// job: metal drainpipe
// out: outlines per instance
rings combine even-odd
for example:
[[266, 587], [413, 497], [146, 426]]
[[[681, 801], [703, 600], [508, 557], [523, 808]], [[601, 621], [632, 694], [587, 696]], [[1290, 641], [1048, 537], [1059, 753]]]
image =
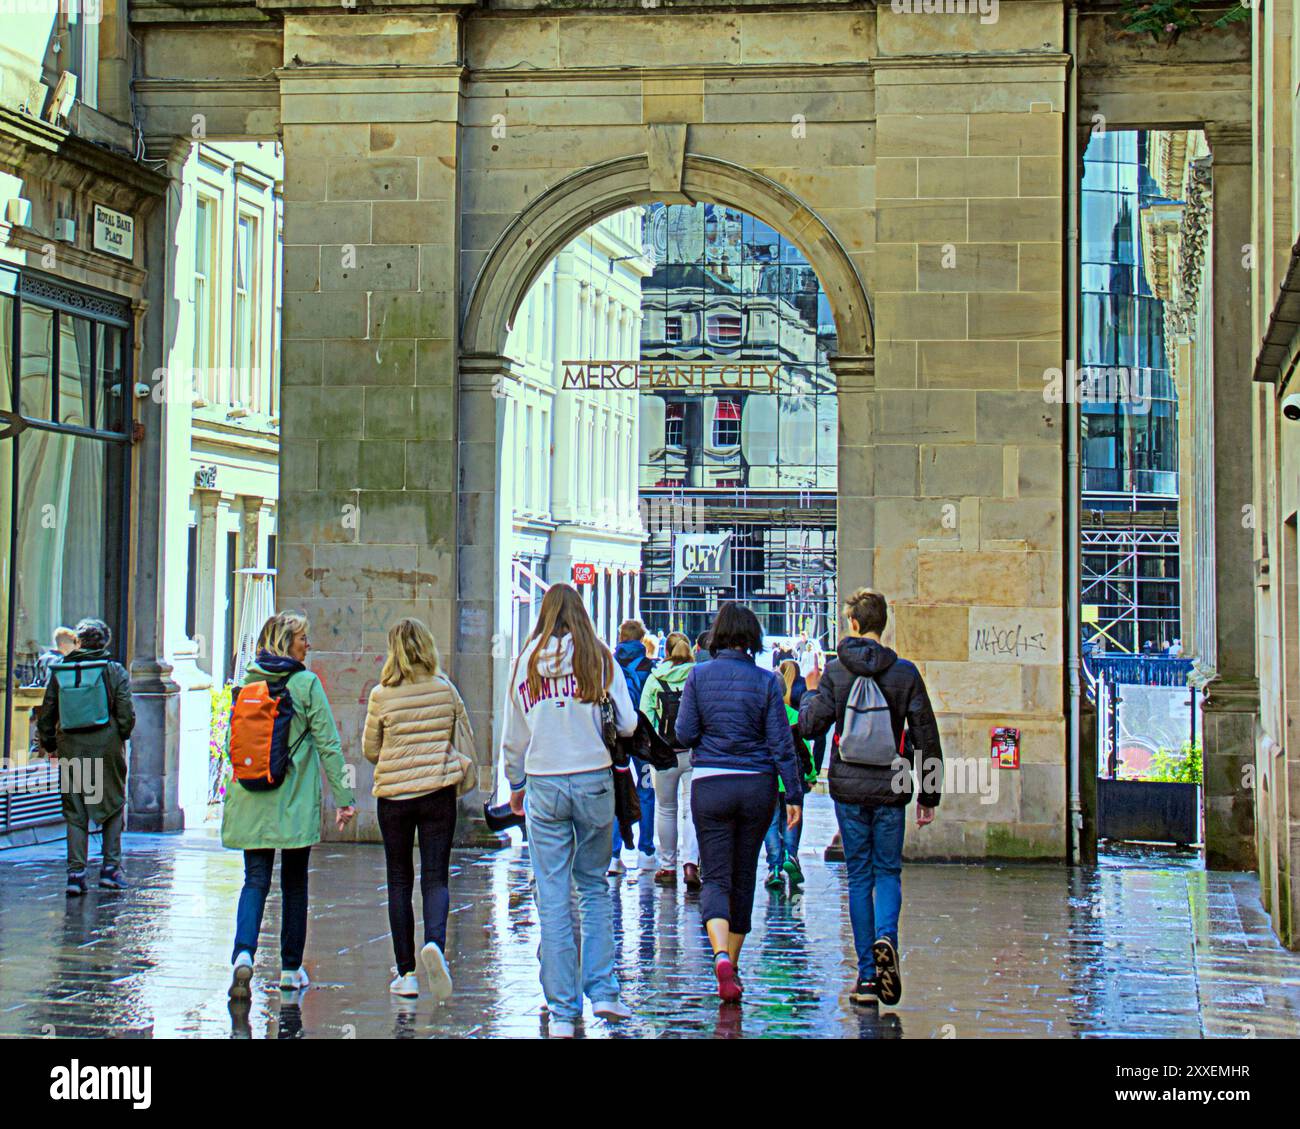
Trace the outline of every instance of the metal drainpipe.
[[[1079, 406], [1074, 395], [1066, 395], [1067, 453], [1067, 664], [1069, 684], [1068, 768], [1069, 786], [1069, 861], [1077, 863], [1080, 857], [1082, 821], [1080, 774], [1080, 746], [1081, 668], [1080, 650], [1081, 556], [1079, 535], [1081, 502], [1080, 427]], [[1079, 297], [1079, 254], [1078, 113], [1078, 11], [1075, 3], [1067, 14], [1067, 52], [1070, 58], [1067, 92], [1066, 130], [1067, 247], [1066, 358], [1078, 363], [1079, 353], [1078, 301]]]

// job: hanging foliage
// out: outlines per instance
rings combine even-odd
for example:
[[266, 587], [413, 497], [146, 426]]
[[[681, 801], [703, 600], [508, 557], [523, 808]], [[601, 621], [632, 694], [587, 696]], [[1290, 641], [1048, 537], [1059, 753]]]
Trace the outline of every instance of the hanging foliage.
[[1148, 34], [1158, 42], [1174, 44], [1183, 32], [1207, 28], [1218, 29], [1250, 18], [1251, 8], [1243, 3], [1221, 4], [1207, 6], [1188, 3], [1183, 0], [1152, 0], [1148, 2], [1127, 0], [1121, 6], [1119, 15], [1125, 31]]

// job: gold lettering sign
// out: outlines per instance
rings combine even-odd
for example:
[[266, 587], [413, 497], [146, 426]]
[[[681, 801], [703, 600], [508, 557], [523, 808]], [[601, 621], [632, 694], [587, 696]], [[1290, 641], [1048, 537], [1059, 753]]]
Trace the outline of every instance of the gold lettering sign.
[[722, 390], [770, 393], [776, 392], [782, 366], [778, 363], [760, 362], [662, 360], [639, 360], [635, 361], [563, 361], [562, 390], [613, 390], [649, 392], [670, 391], [704, 393]]

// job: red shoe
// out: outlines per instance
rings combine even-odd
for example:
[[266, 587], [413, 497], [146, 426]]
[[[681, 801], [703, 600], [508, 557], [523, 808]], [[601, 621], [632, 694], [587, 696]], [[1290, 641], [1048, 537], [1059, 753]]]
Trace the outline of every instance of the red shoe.
[[654, 874], [654, 884], [662, 886], [676, 886], [677, 878], [675, 869], [661, 869]]
[[739, 1002], [743, 993], [743, 988], [737, 978], [734, 967], [729, 957], [724, 953], [715, 958], [714, 969], [718, 984], [718, 995], [725, 1002]]

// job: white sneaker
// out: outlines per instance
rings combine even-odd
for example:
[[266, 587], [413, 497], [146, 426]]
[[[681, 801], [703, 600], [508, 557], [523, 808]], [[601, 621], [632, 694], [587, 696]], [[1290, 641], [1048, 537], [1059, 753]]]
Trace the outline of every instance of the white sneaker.
[[573, 1039], [575, 1035], [575, 1024], [571, 1021], [551, 1019], [548, 1024], [548, 1037], [554, 1039]]
[[593, 1013], [597, 1016], [609, 1020], [622, 1020], [631, 1018], [632, 1012], [620, 999], [593, 1002]]
[[418, 980], [414, 973], [398, 974], [390, 984], [390, 993], [395, 996], [406, 998], [418, 998]]
[[253, 973], [253, 958], [247, 951], [241, 951], [236, 955], [232, 969], [232, 980], [228, 994], [230, 999], [249, 999], [251, 995], [251, 981]]
[[653, 852], [648, 854], [641, 852], [640, 857], [639, 869], [643, 871], [655, 871], [658, 867], [657, 855]]
[[607, 870], [607, 876], [620, 876], [624, 874], [627, 869], [620, 856], [614, 856], [611, 861]]
[[310, 979], [304, 966], [296, 970], [282, 970], [279, 987], [282, 992], [296, 991], [307, 988], [310, 984]]
[[435, 1000], [441, 1001], [450, 998], [454, 989], [446, 960], [439, 946], [434, 942], [427, 942], [421, 949], [420, 958], [425, 970], [430, 990]]

